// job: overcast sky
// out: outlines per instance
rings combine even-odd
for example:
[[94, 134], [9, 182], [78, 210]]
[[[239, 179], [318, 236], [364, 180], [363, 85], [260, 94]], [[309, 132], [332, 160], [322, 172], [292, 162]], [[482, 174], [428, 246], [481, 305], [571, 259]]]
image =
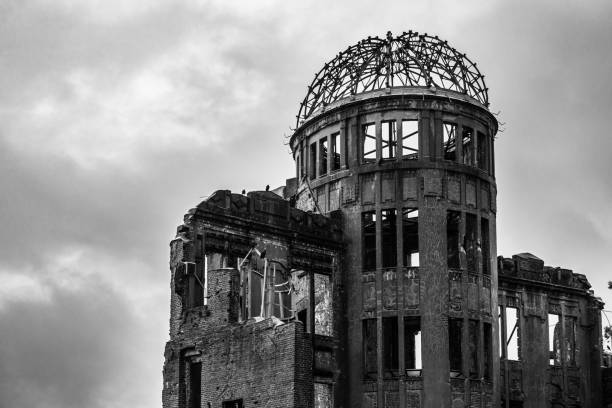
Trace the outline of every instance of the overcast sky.
[[5, 0], [0, 2], [0, 302], [0, 408], [153, 407], [161, 405], [163, 346], [168, 337], [169, 295], [168, 245], [184, 213], [216, 189], [253, 190], [279, 186], [294, 173], [286, 140], [309, 82], [326, 61], [364, 37], [414, 30], [439, 36], [477, 62], [490, 90], [491, 109], [503, 124], [496, 143], [499, 255], [530, 251], [552, 266], [562, 266], [587, 275], [597, 294], [612, 306], [612, 292], [607, 289], [612, 241], [611, 121], [612, 114], [612, 1], [580, 1], [394, 2], [229, 1]]

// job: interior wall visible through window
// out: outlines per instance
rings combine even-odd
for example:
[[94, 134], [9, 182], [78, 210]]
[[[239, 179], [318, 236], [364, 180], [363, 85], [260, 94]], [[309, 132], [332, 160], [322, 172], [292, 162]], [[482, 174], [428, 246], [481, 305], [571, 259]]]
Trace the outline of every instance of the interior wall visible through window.
[[362, 213], [362, 261], [363, 269], [367, 271], [376, 269], [376, 215], [375, 211], [370, 211]]
[[393, 267], [397, 265], [397, 234], [396, 209], [385, 209], [381, 211], [382, 245], [382, 266], [386, 268], [389, 267]]

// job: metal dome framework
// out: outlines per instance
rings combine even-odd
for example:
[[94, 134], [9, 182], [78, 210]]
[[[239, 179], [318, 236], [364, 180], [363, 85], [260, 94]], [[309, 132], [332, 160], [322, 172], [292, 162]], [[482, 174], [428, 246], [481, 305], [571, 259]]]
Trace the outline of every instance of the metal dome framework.
[[377, 37], [369, 37], [341, 52], [318, 72], [308, 89], [308, 93], [301, 103], [297, 119], [297, 127], [320, 108], [346, 97], [369, 91], [395, 87], [433, 87], [458, 92], [469, 96], [488, 107], [488, 89], [485, 85], [484, 78], [472, 61], [442, 40], [435, 36], [409, 31], [395, 37], [389, 31], [385, 39]]

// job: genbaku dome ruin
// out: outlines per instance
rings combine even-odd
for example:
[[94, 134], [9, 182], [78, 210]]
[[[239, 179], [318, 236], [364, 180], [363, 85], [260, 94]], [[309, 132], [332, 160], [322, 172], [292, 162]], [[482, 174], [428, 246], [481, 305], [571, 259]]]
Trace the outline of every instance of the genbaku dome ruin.
[[543, 260], [527, 252], [507, 257], [497, 255], [495, 156], [494, 145], [498, 122], [489, 110], [488, 90], [479, 69], [467, 56], [437, 37], [410, 31], [397, 36], [369, 37], [339, 53], [317, 73], [298, 109], [296, 129], [289, 139], [296, 174], [277, 190], [243, 193], [218, 190], [187, 213], [170, 245], [171, 292], [170, 337], [165, 349], [162, 398], [164, 408], [401, 408], [488, 407], [561, 408], [602, 406], [601, 300], [595, 297], [585, 276], [567, 269], [546, 266]]

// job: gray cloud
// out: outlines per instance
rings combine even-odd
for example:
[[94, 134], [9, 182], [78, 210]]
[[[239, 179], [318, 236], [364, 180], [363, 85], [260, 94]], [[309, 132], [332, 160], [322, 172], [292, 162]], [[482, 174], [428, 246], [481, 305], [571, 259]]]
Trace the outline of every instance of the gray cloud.
[[612, 70], [610, 47], [612, 5], [593, 1], [588, 8], [577, 2], [560, 7], [554, 2], [421, 3], [409, 5], [399, 2], [373, 9], [371, 2], [335, 2], [331, 5], [266, 1], [241, 3], [152, 1], [145, 7], [110, 1], [5, 1], [0, 7], [0, 166], [1, 179], [0, 234], [0, 393], [5, 407], [147, 407], [160, 404], [162, 352], [167, 335], [169, 293], [168, 244], [185, 211], [217, 189], [248, 190], [281, 185], [294, 171], [283, 137], [294, 124], [299, 103], [316, 71], [339, 51], [369, 35], [415, 30], [437, 34], [470, 56], [487, 76], [493, 111], [501, 110], [500, 120], [506, 123], [496, 145], [499, 195], [498, 248], [501, 255], [530, 251], [553, 265], [569, 267], [588, 276], [597, 293], [609, 301], [604, 256], [612, 251], [612, 219], [606, 204], [612, 199], [607, 118], [612, 104], [612, 85], [605, 79]]

